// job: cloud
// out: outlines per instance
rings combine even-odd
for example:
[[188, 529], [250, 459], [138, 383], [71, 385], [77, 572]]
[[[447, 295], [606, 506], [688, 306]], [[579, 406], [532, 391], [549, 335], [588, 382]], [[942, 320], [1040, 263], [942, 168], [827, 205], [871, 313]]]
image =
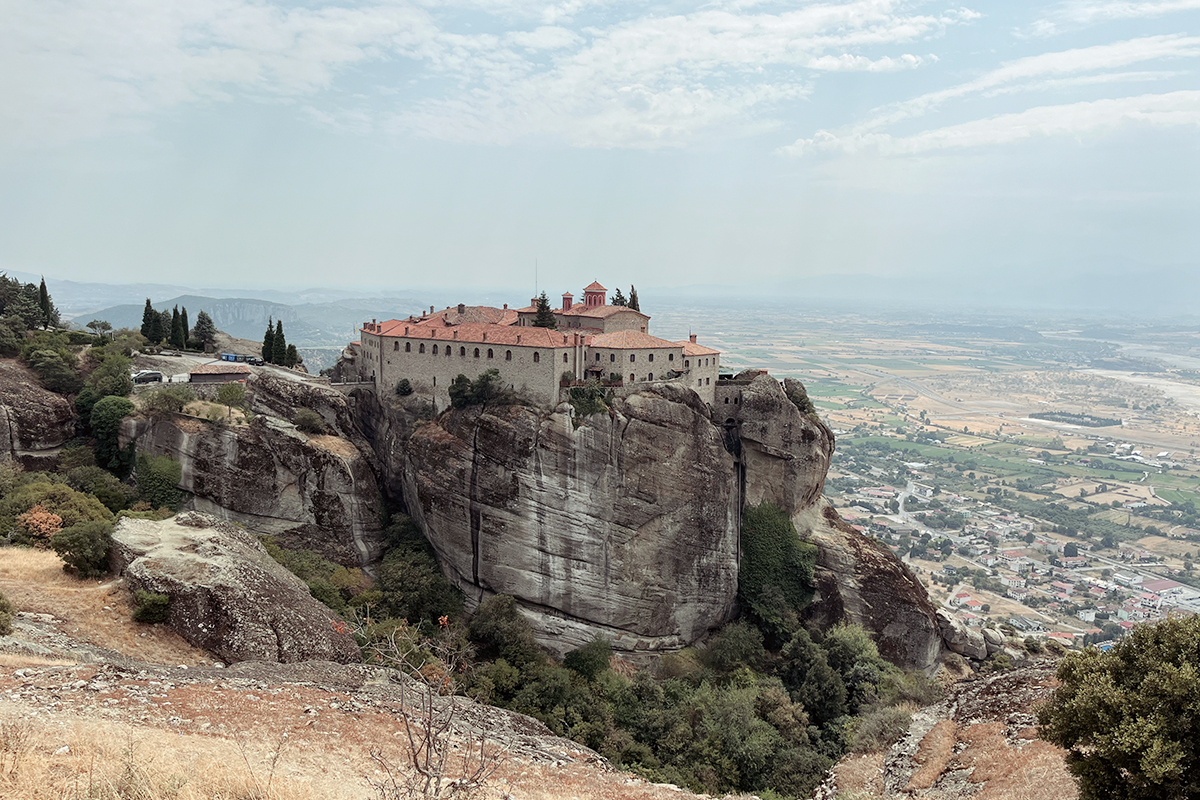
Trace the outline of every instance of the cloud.
[[868, 133], [849, 138], [836, 137], [825, 131], [818, 132], [812, 139], [802, 140], [783, 150], [789, 155], [801, 155], [805, 152], [833, 149], [844, 151], [870, 150], [886, 155], [914, 155], [939, 150], [1010, 144], [1036, 137], [1071, 136], [1109, 132], [1130, 124], [1160, 127], [1200, 127], [1200, 91], [1179, 91], [1175, 92], [1040, 107], [925, 131], [914, 135], [895, 138], [887, 134]]
[[1052, 36], [1070, 30], [1107, 22], [1156, 17], [1174, 13], [1200, 9], [1200, 0], [1145, 0], [1141, 2], [1114, 0], [1074, 0], [1057, 5], [1049, 14], [1036, 20], [1029, 29], [1029, 33], [1035, 36]]
[[1060, 90], [1082, 86], [1124, 82], [1160, 80], [1178, 74], [1171, 71], [1129, 71], [1121, 68], [1153, 61], [1185, 59], [1200, 57], [1200, 38], [1181, 35], [1163, 35], [1138, 38], [1114, 43], [1037, 55], [1009, 62], [970, 81], [929, 93], [879, 109], [868, 120], [837, 130], [820, 130], [810, 138], [803, 138], [779, 152], [794, 156], [815, 152], [858, 151], [867, 143], [895, 142], [890, 136], [875, 136], [880, 132], [907, 120], [923, 116], [952, 101], [960, 101], [972, 97], [991, 97], [1022, 92]]
[[[384, 129], [459, 141], [501, 143], [524, 137], [558, 137], [581, 147], [653, 147], [681, 145], [718, 130], [727, 136], [775, 128], [778, 108], [810, 93], [815, 80], [825, 72], [888, 72], [919, 68], [937, 56], [913, 54], [910, 47], [980, 16], [965, 8], [918, 14], [921, 0], [828, 0], [766, 13], [753, 3], [709, 6], [690, 13], [657, 13], [640, 4], [600, 0], [380, 0], [359, 5], [309, 3], [300, 7], [275, 0], [214, 0], [168, 4], [153, 0], [9, 0], [0, 36], [0, 143], [38, 146], [148, 126], [162, 112], [184, 105], [240, 99], [295, 102], [302, 117], [353, 132]], [[379, 87], [370, 103], [355, 98], [347, 86], [366, 73]]]

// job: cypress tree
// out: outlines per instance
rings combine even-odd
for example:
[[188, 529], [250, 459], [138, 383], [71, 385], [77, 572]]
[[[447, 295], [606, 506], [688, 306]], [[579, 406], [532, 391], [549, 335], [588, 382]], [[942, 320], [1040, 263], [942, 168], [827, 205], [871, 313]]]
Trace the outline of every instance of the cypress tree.
[[183, 333], [184, 348], [187, 346], [187, 342], [190, 336], [190, 329], [188, 315], [186, 307], [182, 307], [181, 312], [181, 318]]
[[546, 293], [543, 291], [537, 301], [537, 310], [535, 319], [532, 324], [534, 327], [553, 328], [557, 328], [557, 321], [551, 308]]
[[300, 360], [296, 346], [288, 343], [285, 356], [285, 366], [290, 367], [296, 366]]
[[269, 363], [273, 363], [274, 345], [274, 333], [273, 320], [269, 316], [268, 325], [263, 339], [262, 352], [262, 357], [265, 362]]
[[631, 289], [628, 301], [628, 307], [633, 310], [640, 311], [640, 307], [637, 292], [635, 287], [631, 284]]
[[39, 304], [42, 314], [42, 321], [43, 327], [48, 327], [51, 321], [52, 313], [52, 306], [50, 298], [44, 278], [42, 277], [39, 290]]
[[159, 341], [164, 342], [169, 341], [172, 331], [172, 316], [169, 311], [163, 310], [160, 314]]
[[153, 341], [152, 336], [154, 328], [154, 321], [157, 317], [157, 312], [152, 308], [151, 300], [147, 298], [145, 304], [142, 323], [140, 330], [143, 337], [149, 341]]
[[287, 346], [282, 323], [282, 319], [276, 322], [276, 327], [272, 345], [272, 363], [282, 365], [286, 365], [286, 356]]
[[182, 318], [177, 305], [172, 310], [171, 325], [171, 329], [169, 339], [170, 344], [177, 349], [183, 349], [185, 346], [185, 336], [182, 324]]

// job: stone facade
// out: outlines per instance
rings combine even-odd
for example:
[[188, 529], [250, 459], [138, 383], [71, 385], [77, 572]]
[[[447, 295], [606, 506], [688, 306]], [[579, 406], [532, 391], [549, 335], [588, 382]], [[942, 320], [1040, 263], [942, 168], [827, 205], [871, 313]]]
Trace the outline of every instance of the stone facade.
[[[504, 382], [531, 401], [550, 408], [558, 403], [560, 382], [566, 374], [573, 379], [595, 378], [632, 385], [671, 382], [691, 387], [706, 403], [713, 404], [719, 368], [719, 351], [696, 344], [694, 335], [688, 342], [671, 342], [647, 334], [649, 316], [630, 309], [605, 305], [603, 288], [595, 283], [585, 291], [586, 305], [574, 306], [566, 295], [558, 330], [529, 326], [531, 308], [514, 310], [462, 305], [404, 320], [363, 322], [360, 341], [350, 346], [358, 379], [374, 382], [380, 392], [391, 393], [402, 380], [407, 380], [417, 396], [430, 400], [437, 412], [449, 406], [448, 388], [459, 374], [473, 379], [488, 369], [496, 368]], [[582, 307], [586, 313], [571, 313]]]

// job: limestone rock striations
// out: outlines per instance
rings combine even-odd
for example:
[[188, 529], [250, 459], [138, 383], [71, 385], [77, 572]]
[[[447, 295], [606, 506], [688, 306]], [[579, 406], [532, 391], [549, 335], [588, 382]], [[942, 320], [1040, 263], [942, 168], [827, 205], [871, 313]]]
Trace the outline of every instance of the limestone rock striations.
[[193, 511], [162, 521], [122, 518], [114, 532], [113, 564], [135, 588], [170, 595], [168, 623], [189, 642], [207, 650], [227, 662], [268, 661], [287, 663], [310, 660], [322, 660], [350, 663], [361, 660], [354, 638], [340, 626], [334, 613], [312, 598], [305, 585], [268, 555], [255, 537], [230, 524]]
[[[136, 440], [139, 453], [171, 456], [182, 464], [181, 488], [192, 494], [191, 505], [196, 510], [245, 524], [259, 533], [276, 534], [285, 546], [310, 548], [342, 563], [370, 565], [380, 554], [379, 489], [370, 461], [352, 441], [335, 435], [306, 435], [285, 419], [261, 414], [248, 425], [218, 425], [192, 418], [176, 417], [154, 420], [129, 418], [122, 424], [122, 442]], [[310, 397], [306, 398], [333, 426], [348, 419], [344, 398], [329, 391], [325, 408]], [[271, 395], [256, 387], [256, 396]]]
[[471, 604], [492, 593], [513, 594], [530, 618], [540, 643], [561, 654], [602, 634], [623, 652], [674, 649], [687, 645], [734, 615], [737, 584], [737, 530], [740, 511], [732, 458], [723, 445], [721, 431], [711, 423], [706, 406], [690, 390], [664, 385], [614, 401], [610, 412], [590, 415], [576, 428], [566, 403], [551, 412], [520, 406], [476, 407], [450, 412], [417, 428], [404, 447], [403, 490], [407, 506], [437, 551], [444, 571], [466, 594]]

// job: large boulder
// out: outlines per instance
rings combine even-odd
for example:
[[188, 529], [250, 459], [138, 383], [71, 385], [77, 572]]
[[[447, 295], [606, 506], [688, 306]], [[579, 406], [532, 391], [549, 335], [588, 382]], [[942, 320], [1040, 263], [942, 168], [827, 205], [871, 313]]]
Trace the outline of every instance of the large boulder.
[[170, 596], [168, 624], [186, 640], [228, 662], [253, 660], [287, 663], [309, 660], [322, 660], [349, 663], [361, 660], [358, 647], [337, 616], [311, 596], [305, 584], [272, 559], [254, 536], [233, 525], [196, 512], [186, 512], [164, 521], [123, 518], [114, 529], [113, 563], [132, 587]]
[[417, 428], [404, 445], [403, 489], [407, 507], [436, 549], [443, 571], [467, 595], [469, 605], [497, 592], [514, 596], [531, 621], [539, 643], [560, 654], [603, 634], [621, 652], [669, 650], [684, 647], [734, 615], [737, 586], [737, 531], [739, 512], [733, 461], [706, 407], [689, 388], [662, 386], [613, 400], [610, 411], [575, 420], [567, 403], [551, 411], [515, 405], [452, 410]]
[[72, 404], [63, 397], [40, 387], [37, 376], [14, 360], [0, 360], [0, 459], [10, 458], [34, 469], [45, 468], [47, 459], [56, 457], [61, 447], [75, 435], [76, 414]]
[[982, 632], [968, 627], [944, 609], [938, 609], [937, 614], [937, 619], [947, 648], [956, 653], [977, 660], [984, 660], [988, 655], [987, 641]]

